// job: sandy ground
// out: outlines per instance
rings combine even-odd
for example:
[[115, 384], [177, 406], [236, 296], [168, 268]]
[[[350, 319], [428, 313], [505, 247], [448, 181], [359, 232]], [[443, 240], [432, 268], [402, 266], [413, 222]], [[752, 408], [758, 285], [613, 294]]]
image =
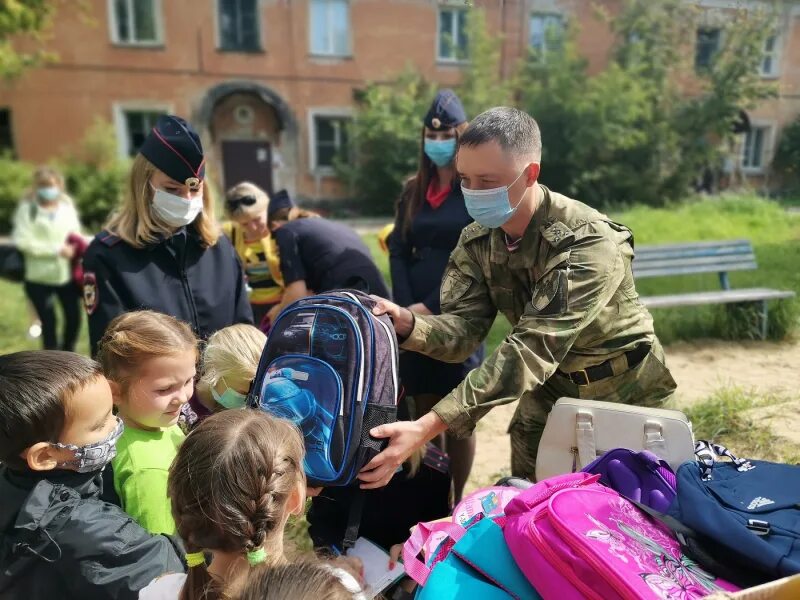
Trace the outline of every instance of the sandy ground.
[[[719, 388], [737, 386], [763, 394], [777, 394], [789, 400], [800, 402], [800, 343], [739, 342], [708, 341], [700, 343], [681, 343], [666, 348], [667, 364], [678, 384], [676, 400], [678, 406], [684, 406], [706, 398]], [[509, 474], [510, 448], [506, 428], [514, 411], [514, 405], [495, 408], [478, 425], [478, 448], [469, 488], [489, 484], [503, 475]], [[800, 441], [800, 414], [788, 419], [784, 410], [779, 419], [776, 411], [775, 415], [765, 414], [776, 434]]]

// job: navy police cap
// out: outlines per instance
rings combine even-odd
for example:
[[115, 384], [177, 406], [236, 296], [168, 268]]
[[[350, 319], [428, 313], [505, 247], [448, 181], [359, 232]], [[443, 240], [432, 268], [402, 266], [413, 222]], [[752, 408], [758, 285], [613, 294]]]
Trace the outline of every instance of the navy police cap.
[[425, 126], [432, 130], [442, 130], [452, 128], [466, 122], [466, 115], [461, 102], [457, 95], [450, 88], [439, 91], [430, 108], [424, 120]]
[[295, 206], [289, 195], [287, 190], [283, 189], [271, 196], [268, 207], [268, 218], [272, 218], [276, 212], [282, 209], [289, 209]]
[[139, 152], [161, 171], [176, 181], [184, 184], [194, 190], [198, 190], [204, 178], [205, 170], [205, 162], [201, 140], [199, 136], [189, 123], [179, 117], [171, 115], [162, 115], [140, 148]]

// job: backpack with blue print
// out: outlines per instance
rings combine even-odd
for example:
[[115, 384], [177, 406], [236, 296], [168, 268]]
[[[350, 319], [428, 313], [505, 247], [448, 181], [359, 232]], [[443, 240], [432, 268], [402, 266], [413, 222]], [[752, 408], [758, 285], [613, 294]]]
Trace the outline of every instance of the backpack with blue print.
[[306, 452], [304, 467], [309, 486], [331, 487], [348, 485], [354, 482], [360, 469], [384, 448], [387, 442], [369, 436], [369, 431], [376, 426], [395, 421], [399, 394], [398, 369], [398, 346], [393, 326], [388, 316], [375, 316], [372, 311], [376, 301], [362, 292], [342, 290], [304, 298], [283, 310], [273, 325], [248, 397], [248, 405], [294, 422], [303, 434]]

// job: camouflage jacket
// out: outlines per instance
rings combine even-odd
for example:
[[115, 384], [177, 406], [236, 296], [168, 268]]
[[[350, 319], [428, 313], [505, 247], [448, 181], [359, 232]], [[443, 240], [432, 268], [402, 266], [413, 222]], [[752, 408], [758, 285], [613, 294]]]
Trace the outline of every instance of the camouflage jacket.
[[499, 310], [515, 326], [482, 366], [470, 372], [464, 381], [434, 408], [454, 435], [468, 435], [480, 418], [494, 406], [526, 398], [558, 369], [570, 373], [614, 358], [642, 343], [655, 340], [651, 316], [639, 301], [632, 274], [633, 233], [592, 208], [542, 187], [542, 198], [516, 252], [509, 252], [502, 229], [490, 229], [474, 223], [466, 227], [449, 261], [441, 286], [441, 316], [416, 316], [414, 329], [402, 347], [447, 362], [460, 362], [470, 355], [487, 335]]

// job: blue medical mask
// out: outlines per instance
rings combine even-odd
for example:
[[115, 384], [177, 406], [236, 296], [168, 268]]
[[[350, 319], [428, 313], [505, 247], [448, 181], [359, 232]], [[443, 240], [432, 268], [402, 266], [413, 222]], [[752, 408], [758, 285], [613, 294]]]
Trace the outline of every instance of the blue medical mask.
[[223, 378], [222, 382], [226, 387], [225, 391], [220, 395], [214, 387], [211, 387], [211, 392], [215, 401], [226, 409], [232, 409], [243, 408], [246, 403], [246, 396], [232, 389], [226, 385]]
[[521, 202], [521, 197], [516, 206], [511, 207], [508, 191], [528, 169], [526, 168], [510, 185], [496, 188], [481, 190], [473, 190], [465, 188], [462, 182], [461, 187], [467, 211], [474, 221], [488, 228], [498, 228], [507, 222], [515, 213]]
[[60, 468], [68, 468], [80, 473], [87, 473], [102, 470], [116, 455], [116, 444], [125, 429], [120, 417], [115, 417], [117, 421], [116, 427], [108, 437], [96, 443], [78, 447], [71, 444], [51, 443], [51, 446], [72, 451], [75, 458], [56, 464]]
[[426, 139], [424, 141], [424, 151], [430, 160], [439, 167], [446, 166], [452, 162], [456, 151], [456, 142], [455, 138], [440, 140]]
[[58, 198], [60, 194], [60, 189], [56, 186], [50, 186], [48, 187], [41, 187], [37, 189], [37, 194], [40, 199], [47, 202], [52, 201]]

